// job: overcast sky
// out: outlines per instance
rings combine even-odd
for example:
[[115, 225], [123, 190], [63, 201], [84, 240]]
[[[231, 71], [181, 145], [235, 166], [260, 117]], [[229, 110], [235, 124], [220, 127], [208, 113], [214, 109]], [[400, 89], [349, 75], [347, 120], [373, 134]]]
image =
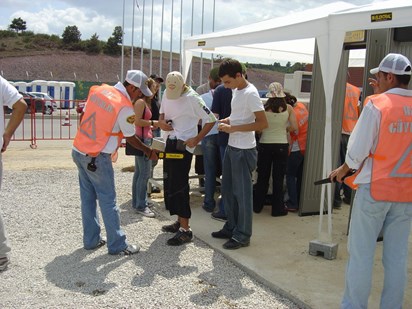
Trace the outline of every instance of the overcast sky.
[[[122, 26], [123, 18], [123, 0], [98, 0], [94, 1], [80, 0], [0, 0], [0, 29], [7, 29], [13, 19], [19, 17], [26, 21], [27, 29], [36, 33], [55, 34], [61, 36], [64, 30], [68, 26], [76, 25], [81, 33], [81, 39], [88, 39], [95, 33], [104, 41], [111, 36], [115, 26]], [[170, 50], [170, 42], [172, 2], [173, 1], [173, 50], [179, 50], [180, 27], [180, 17], [182, 11], [182, 37], [186, 38], [193, 34], [210, 33], [213, 29], [213, 6], [214, 0], [125, 0], [125, 16], [124, 20], [125, 40], [125, 45], [132, 45], [133, 3], [137, 3], [140, 8], [135, 7], [133, 46], [141, 47], [142, 31], [142, 17], [144, 9], [145, 21], [143, 37], [144, 41], [143, 46], [150, 49], [150, 43], [154, 49], [159, 49], [162, 40], [163, 50]], [[216, 5], [214, 30], [217, 31], [289, 14], [334, 2], [322, 0], [256, 0], [215, 0]], [[361, 6], [375, 1], [372, 0], [347, 0], [346, 2]], [[153, 6], [153, 35], [151, 40], [151, 28], [152, 4]], [[192, 4], [193, 2], [194, 19], [193, 28], [191, 24]], [[162, 28], [162, 3], [164, 3], [163, 32]], [[202, 29], [202, 6], [204, 10], [203, 32]], [[161, 40], [161, 33], [163, 33], [163, 39]]]

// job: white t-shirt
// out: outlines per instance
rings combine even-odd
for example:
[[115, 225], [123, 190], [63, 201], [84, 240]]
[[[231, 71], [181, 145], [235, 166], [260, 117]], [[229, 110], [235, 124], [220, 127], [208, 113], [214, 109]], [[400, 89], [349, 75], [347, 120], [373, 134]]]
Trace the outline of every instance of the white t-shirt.
[[[216, 118], [214, 115], [206, 105], [202, 98], [192, 89], [190, 87], [182, 96], [175, 100], [170, 100], [165, 96], [163, 96], [159, 114], [164, 114], [164, 120], [172, 120], [173, 131], [164, 132], [162, 135], [164, 139], [171, 138], [176, 138], [185, 141], [196, 136], [198, 132], [197, 126], [200, 119], [203, 124], [208, 123], [215, 122]], [[187, 150], [193, 153], [194, 148], [187, 148]]]
[[7, 106], [10, 108], [12, 108], [14, 104], [18, 101], [23, 97], [14, 86], [13, 86], [6, 80], [2, 77], [0, 75], [0, 101], [1, 105], [0, 116], [0, 131], [1, 145], [3, 145], [3, 136], [5, 128], [4, 123], [5, 122], [4, 111], [3, 106]]
[[[255, 121], [255, 112], [264, 111], [264, 108], [256, 88], [253, 84], [248, 83], [248, 86], [241, 90], [234, 89], [231, 104], [230, 125], [240, 125], [254, 123]], [[229, 134], [229, 138], [228, 145], [242, 149], [249, 149], [256, 146], [255, 131], [250, 131], [248, 132], [235, 132]]]

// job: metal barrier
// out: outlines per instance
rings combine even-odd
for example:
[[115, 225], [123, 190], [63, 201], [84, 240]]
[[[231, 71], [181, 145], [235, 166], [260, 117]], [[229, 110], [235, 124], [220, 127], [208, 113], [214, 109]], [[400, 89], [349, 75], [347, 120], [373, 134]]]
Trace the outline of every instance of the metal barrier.
[[[83, 105], [85, 101], [81, 100], [54, 100], [51, 102], [34, 98], [24, 97], [25, 100], [28, 106], [27, 113], [19, 127], [17, 129], [12, 139], [14, 141], [30, 141], [30, 147], [34, 149], [37, 148], [37, 140], [73, 140], [77, 132], [80, 115], [78, 107]], [[5, 125], [7, 125], [8, 120], [12, 111], [5, 107]]]

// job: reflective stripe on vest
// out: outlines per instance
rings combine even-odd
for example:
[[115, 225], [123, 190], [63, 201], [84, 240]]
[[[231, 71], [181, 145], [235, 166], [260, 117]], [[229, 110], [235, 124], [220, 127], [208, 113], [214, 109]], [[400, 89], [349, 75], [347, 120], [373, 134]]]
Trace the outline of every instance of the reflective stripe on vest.
[[403, 202], [412, 202], [412, 97], [407, 97], [394, 94], [381, 94], [373, 98], [372, 102], [377, 109], [381, 112], [381, 119], [377, 147], [374, 155], [373, 153], [371, 187], [371, 196], [376, 200], [380, 201]]
[[354, 128], [359, 117], [358, 104], [361, 92], [359, 88], [347, 83], [346, 85], [346, 89], [344, 107], [342, 121], [342, 133], [351, 134]]
[[296, 141], [298, 142], [301, 153], [303, 154], [305, 153], [307, 136], [308, 126], [308, 115], [309, 115], [308, 111], [306, 107], [303, 103], [299, 102], [298, 102], [294, 105], [293, 109], [294, 109], [298, 125], [298, 130], [290, 133], [290, 138], [291, 136], [292, 143]]
[[111, 136], [118, 136], [118, 144], [119, 146], [123, 137], [122, 132], [113, 133], [112, 131], [117, 119], [118, 115], [122, 108], [127, 107], [132, 107], [132, 103], [114, 87], [103, 84], [104, 85], [91, 87], [86, 105], [86, 109], [74, 140], [74, 145], [78, 150], [91, 156], [97, 156], [104, 148]]

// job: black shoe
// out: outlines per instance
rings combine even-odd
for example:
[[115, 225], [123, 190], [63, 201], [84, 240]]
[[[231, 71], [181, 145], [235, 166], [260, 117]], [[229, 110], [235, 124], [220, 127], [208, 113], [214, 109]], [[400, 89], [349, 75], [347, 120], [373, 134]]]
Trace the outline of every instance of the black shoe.
[[161, 191], [161, 189], [159, 187], [155, 186], [153, 186], [151, 190], [151, 193], [160, 193]]
[[335, 201], [334, 203], [333, 201], [333, 208], [336, 209], [341, 209], [342, 205], [342, 202]]
[[202, 207], [206, 212], [211, 213], [214, 211], [214, 208], [212, 209], [209, 208], [204, 205], [202, 205]]
[[181, 245], [192, 241], [193, 237], [192, 231], [186, 231], [180, 230], [175, 234], [176, 235], [167, 241], [167, 245], [174, 246], [179, 246]]
[[177, 220], [176, 222], [170, 225], [166, 225], [162, 226], [162, 231], [165, 232], [176, 233], [178, 232], [180, 227], [180, 224]]
[[343, 197], [343, 199], [342, 199], [344, 203], [350, 205], [351, 203], [351, 198], [347, 197]]
[[227, 221], [227, 216], [223, 214], [220, 212], [215, 212], [211, 214], [211, 217], [216, 220], [224, 222]]
[[229, 234], [226, 232], [222, 230], [220, 230], [216, 232], [212, 232], [211, 235], [212, 237], [222, 239], [229, 239], [233, 236], [230, 234]]
[[226, 242], [223, 246], [224, 249], [233, 250], [241, 248], [241, 247], [245, 247], [249, 246], [250, 243], [249, 242], [245, 243], [241, 243], [237, 241], [232, 238]]
[[286, 209], [285, 207], [282, 211], [278, 212], [273, 212], [271, 215], [274, 217], [286, 216], [288, 213], [287, 207]]

